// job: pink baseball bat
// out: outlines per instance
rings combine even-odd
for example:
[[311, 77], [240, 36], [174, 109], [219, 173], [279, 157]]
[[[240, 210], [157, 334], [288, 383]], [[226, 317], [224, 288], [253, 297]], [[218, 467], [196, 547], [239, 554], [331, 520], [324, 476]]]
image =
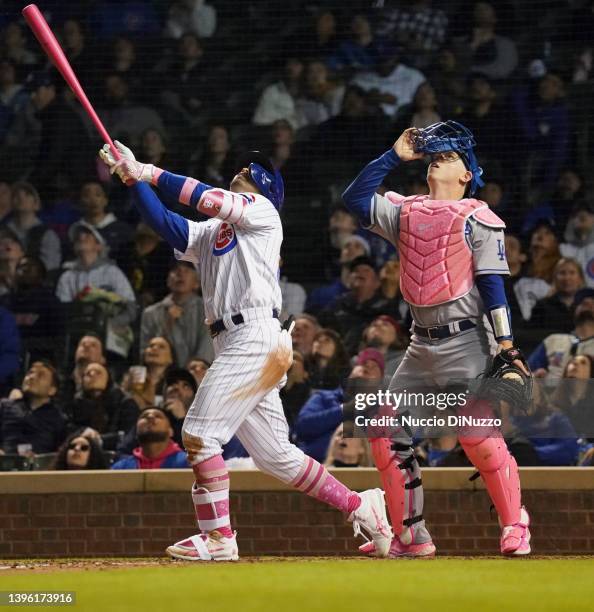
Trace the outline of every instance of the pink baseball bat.
[[38, 7], [33, 3], [22, 9], [22, 14], [45, 52], [80, 102], [94, 124], [104, 141], [109, 144], [113, 152], [114, 157], [119, 160], [121, 156], [79, 82], [64, 52]]

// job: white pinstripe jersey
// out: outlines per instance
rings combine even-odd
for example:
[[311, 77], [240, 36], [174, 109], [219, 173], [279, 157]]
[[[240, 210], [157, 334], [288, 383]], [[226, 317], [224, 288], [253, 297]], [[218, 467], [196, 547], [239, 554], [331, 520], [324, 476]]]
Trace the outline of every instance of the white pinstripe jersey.
[[250, 193], [237, 194], [233, 197], [241, 196], [247, 202], [239, 223], [230, 224], [216, 218], [201, 222], [188, 221], [189, 229], [188, 245], [184, 253], [175, 250], [176, 258], [194, 263], [199, 270], [206, 318], [210, 324], [226, 315], [233, 315], [247, 309], [261, 307], [275, 309], [280, 313], [282, 301], [278, 278], [280, 251], [283, 238], [282, 224], [278, 212], [270, 201], [262, 195]]

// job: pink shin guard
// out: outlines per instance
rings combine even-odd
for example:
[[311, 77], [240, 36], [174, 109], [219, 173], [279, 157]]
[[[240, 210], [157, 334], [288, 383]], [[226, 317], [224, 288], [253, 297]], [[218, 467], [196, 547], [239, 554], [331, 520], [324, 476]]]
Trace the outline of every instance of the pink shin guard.
[[518, 466], [514, 458], [510, 453], [503, 437], [490, 437], [482, 438], [460, 437], [460, 442], [468, 458], [481, 475], [487, 490], [499, 516], [500, 521], [503, 526], [509, 526], [520, 522], [521, 512], [521, 493]]
[[392, 441], [386, 438], [377, 438], [369, 440], [375, 465], [380, 474], [385, 495], [385, 499], [394, 534], [399, 536], [402, 534], [404, 527], [403, 523], [405, 510], [405, 488], [406, 480], [404, 472], [398, 466], [398, 458], [392, 448]]
[[197, 481], [192, 488], [192, 496], [198, 525], [201, 531], [205, 533], [217, 530], [225, 537], [232, 537], [233, 533], [230, 524], [229, 493], [229, 475], [223, 459], [221, 455], [217, 455], [207, 460], [192, 466]]
[[357, 509], [361, 502], [359, 495], [349, 489], [329, 473], [327, 469], [311, 457], [305, 456], [304, 461], [299, 473], [290, 484], [298, 490], [327, 504], [345, 513], [350, 513]]

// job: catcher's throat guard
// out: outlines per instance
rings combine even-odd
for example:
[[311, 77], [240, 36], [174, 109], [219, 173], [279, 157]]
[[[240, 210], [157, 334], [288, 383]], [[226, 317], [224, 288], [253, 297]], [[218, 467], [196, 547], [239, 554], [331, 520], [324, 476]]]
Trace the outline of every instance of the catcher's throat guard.
[[413, 131], [413, 146], [416, 152], [423, 153], [428, 155], [453, 151], [457, 152], [463, 160], [466, 166], [472, 173], [472, 179], [470, 185], [470, 196], [474, 194], [478, 188], [485, 185], [481, 177], [483, 170], [479, 165], [473, 149], [476, 145], [475, 138], [470, 130], [456, 121], [450, 120], [443, 122], [437, 122], [425, 128]]

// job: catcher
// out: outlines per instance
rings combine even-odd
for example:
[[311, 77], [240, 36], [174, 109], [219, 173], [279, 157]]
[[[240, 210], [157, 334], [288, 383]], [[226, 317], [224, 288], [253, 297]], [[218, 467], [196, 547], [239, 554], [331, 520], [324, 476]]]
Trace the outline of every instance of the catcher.
[[[481, 386], [490, 398], [498, 397], [519, 408], [530, 398], [531, 375], [522, 354], [514, 347], [509, 310], [504, 289], [503, 276], [509, 273], [504, 247], [504, 222], [481, 201], [472, 198], [477, 188], [483, 185], [480, 168], [473, 150], [476, 143], [471, 132], [456, 121], [445, 121], [420, 130], [413, 128], [405, 130], [390, 150], [366, 166], [342, 195], [347, 207], [358, 216], [362, 225], [394, 244], [400, 253], [402, 293], [410, 306], [413, 318], [411, 345], [390, 383], [390, 391], [402, 389], [414, 379], [440, 387], [455, 379], [473, 379], [479, 376], [494, 384]], [[412, 449], [410, 433], [400, 429], [393, 439], [377, 438], [371, 441], [374, 459], [382, 478], [395, 537], [390, 550], [390, 557], [423, 557], [435, 555], [435, 548], [423, 518], [423, 492], [419, 466]], [[521, 503], [520, 484], [517, 465], [498, 430], [483, 430], [460, 436], [460, 441], [469, 459], [479, 472], [498, 514], [502, 532], [500, 543], [502, 553], [508, 555], [527, 555], [530, 551], [529, 515]], [[394, 192], [376, 193], [386, 175], [400, 163], [430, 156], [427, 177], [430, 195], [404, 197]], [[366, 544], [360, 550], [374, 555], [373, 544]]]

